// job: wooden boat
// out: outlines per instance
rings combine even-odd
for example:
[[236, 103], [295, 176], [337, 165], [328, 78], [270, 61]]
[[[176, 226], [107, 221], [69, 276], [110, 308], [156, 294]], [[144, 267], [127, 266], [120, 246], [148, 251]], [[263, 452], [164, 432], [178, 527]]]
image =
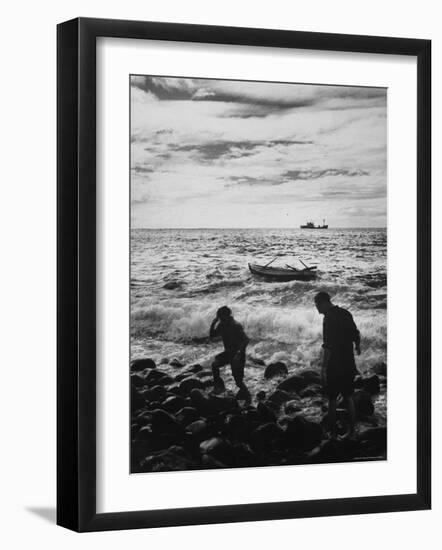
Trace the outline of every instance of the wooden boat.
[[287, 281], [296, 280], [307, 281], [316, 278], [316, 266], [307, 267], [303, 269], [297, 269], [287, 265], [286, 268], [265, 266], [249, 263], [248, 266], [251, 273], [269, 280], [280, 281]]

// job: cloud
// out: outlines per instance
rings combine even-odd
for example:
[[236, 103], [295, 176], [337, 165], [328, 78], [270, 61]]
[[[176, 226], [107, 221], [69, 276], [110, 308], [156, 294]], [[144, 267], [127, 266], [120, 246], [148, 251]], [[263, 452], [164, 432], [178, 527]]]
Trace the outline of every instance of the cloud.
[[386, 90], [376, 88], [362, 88], [136, 76], [131, 81], [131, 173], [132, 213], [134, 226], [210, 226], [216, 224], [251, 226], [297, 225], [307, 218], [321, 219], [326, 215], [332, 225], [354, 225], [356, 214], [348, 208], [358, 208], [365, 212], [363, 225], [370, 225], [370, 215], [375, 225], [385, 225], [386, 182]]

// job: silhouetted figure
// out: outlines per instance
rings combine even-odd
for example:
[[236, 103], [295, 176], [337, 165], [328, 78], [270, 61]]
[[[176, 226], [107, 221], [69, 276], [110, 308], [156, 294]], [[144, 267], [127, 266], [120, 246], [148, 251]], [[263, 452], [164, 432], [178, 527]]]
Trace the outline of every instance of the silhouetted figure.
[[212, 365], [212, 369], [214, 380], [214, 393], [220, 393], [225, 391], [225, 386], [220, 374], [220, 367], [230, 364], [233, 377], [239, 390], [236, 397], [250, 403], [251, 399], [250, 393], [244, 382], [244, 371], [246, 355], [246, 348], [249, 342], [249, 338], [247, 337], [241, 324], [233, 318], [231, 310], [226, 305], [218, 309], [216, 317], [212, 322], [210, 328], [210, 338], [221, 336], [224, 346], [224, 351], [216, 355]]
[[360, 356], [360, 334], [350, 312], [332, 303], [329, 294], [325, 292], [319, 292], [314, 299], [317, 310], [324, 315], [323, 326], [323, 346], [324, 352], [322, 370], [322, 376], [324, 388], [329, 400], [329, 415], [332, 437], [336, 437], [336, 402], [338, 395], [342, 395], [350, 418], [350, 437], [354, 436], [355, 422], [355, 408], [353, 400], [354, 386], [354, 379], [357, 372], [354, 356], [354, 348]]

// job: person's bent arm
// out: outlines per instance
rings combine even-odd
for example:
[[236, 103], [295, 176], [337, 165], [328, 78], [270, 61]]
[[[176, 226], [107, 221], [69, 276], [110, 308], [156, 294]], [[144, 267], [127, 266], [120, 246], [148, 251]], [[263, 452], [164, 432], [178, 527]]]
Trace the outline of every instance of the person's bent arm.
[[357, 355], [360, 355], [361, 351], [360, 350], [360, 333], [353, 319], [353, 318], [350, 313], [351, 326], [352, 330], [352, 339], [354, 343]]
[[209, 335], [210, 338], [214, 338], [219, 335], [218, 327], [216, 326], [218, 322], [218, 320], [216, 317], [212, 322], [210, 326], [210, 330]]

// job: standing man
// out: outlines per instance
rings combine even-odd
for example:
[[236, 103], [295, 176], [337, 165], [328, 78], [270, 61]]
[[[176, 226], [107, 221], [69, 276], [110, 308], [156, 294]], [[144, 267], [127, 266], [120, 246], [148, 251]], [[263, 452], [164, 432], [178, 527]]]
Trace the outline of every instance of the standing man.
[[350, 427], [349, 436], [353, 438], [355, 427], [355, 408], [353, 399], [354, 387], [354, 379], [357, 372], [354, 356], [354, 350], [360, 356], [360, 334], [349, 311], [333, 304], [328, 293], [320, 291], [314, 298], [317, 311], [324, 315], [323, 326], [323, 353], [322, 378], [325, 392], [329, 400], [329, 418], [331, 426], [331, 437], [336, 438], [336, 403], [339, 393], [343, 397], [350, 419]]
[[233, 376], [236, 384], [239, 390], [236, 396], [238, 399], [242, 399], [249, 403], [251, 399], [250, 393], [244, 382], [244, 371], [246, 355], [245, 353], [249, 340], [244, 331], [242, 325], [235, 320], [229, 307], [223, 306], [217, 310], [216, 318], [212, 322], [210, 328], [210, 338], [221, 336], [224, 346], [224, 351], [216, 355], [212, 365], [212, 369], [214, 380], [214, 393], [220, 393], [225, 390], [225, 386], [220, 374], [220, 367], [230, 364]]

